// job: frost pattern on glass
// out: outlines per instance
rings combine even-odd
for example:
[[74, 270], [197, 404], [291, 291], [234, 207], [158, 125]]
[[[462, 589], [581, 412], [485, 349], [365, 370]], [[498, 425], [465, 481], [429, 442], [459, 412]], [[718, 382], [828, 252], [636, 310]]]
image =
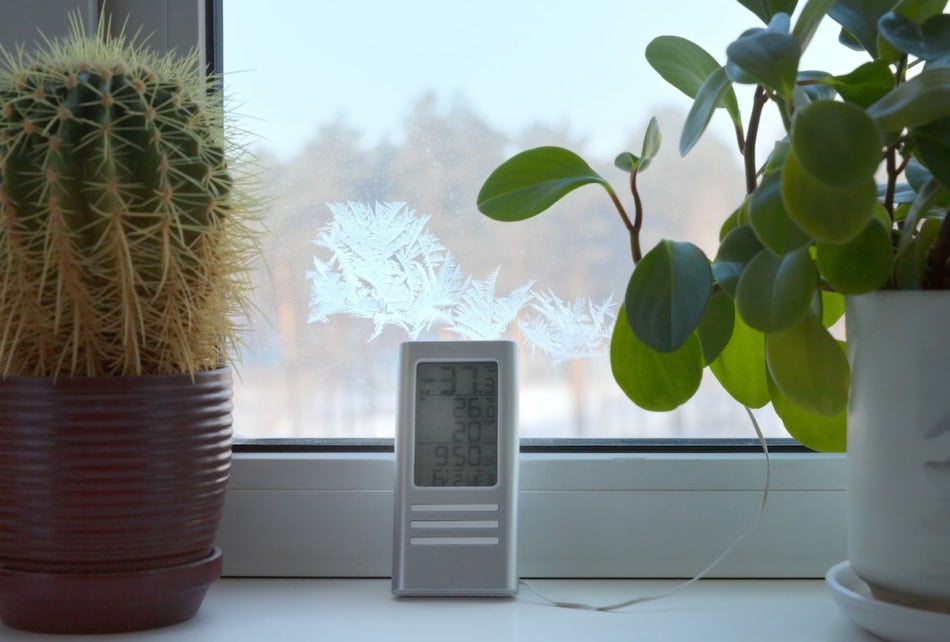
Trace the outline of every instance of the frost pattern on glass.
[[314, 269], [307, 274], [311, 281], [310, 322], [326, 322], [331, 315], [340, 314], [373, 320], [374, 328], [371, 338], [378, 336], [386, 326], [394, 325], [403, 329], [414, 339], [434, 325], [451, 322], [451, 308], [463, 292], [466, 282], [455, 260], [437, 238], [426, 229], [427, 216], [417, 216], [402, 204], [388, 203], [371, 205], [351, 202], [344, 204], [328, 204], [334, 218], [319, 231], [314, 243], [330, 252], [331, 260], [325, 262], [314, 256]]
[[545, 293], [537, 292], [530, 306], [534, 313], [527, 316], [519, 325], [529, 348], [547, 353], [555, 364], [571, 359], [602, 356], [605, 345], [609, 340], [616, 315], [616, 306], [610, 297], [598, 306], [589, 299], [577, 298], [572, 306], [561, 300], [552, 292]]
[[491, 340], [500, 338], [516, 318], [523, 307], [529, 303], [534, 295], [532, 289], [533, 281], [523, 285], [500, 299], [495, 296], [496, 283], [500, 268], [496, 268], [487, 280], [481, 281], [472, 279], [468, 280], [468, 286], [460, 299], [454, 307], [453, 324], [448, 330], [467, 338], [481, 340]]
[[531, 281], [500, 297], [495, 291], [500, 268], [496, 268], [485, 281], [467, 277], [452, 254], [427, 228], [428, 216], [418, 215], [404, 203], [346, 203], [327, 204], [334, 218], [319, 229], [313, 244], [329, 252], [327, 261], [315, 255], [312, 269], [306, 274], [312, 286], [308, 322], [325, 323], [336, 314], [371, 320], [374, 327], [369, 339], [377, 338], [387, 325], [403, 329], [411, 340], [437, 327], [468, 339], [488, 340], [501, 338], [516, 324], [528, 348], [544, 352], [556, 363], [578, 358], [602, 356], [607, 348], [617, 308], [611, 297], [600, 304], [578, 298], [573, 305], [563, 302], [552, 292], [538, 292]]

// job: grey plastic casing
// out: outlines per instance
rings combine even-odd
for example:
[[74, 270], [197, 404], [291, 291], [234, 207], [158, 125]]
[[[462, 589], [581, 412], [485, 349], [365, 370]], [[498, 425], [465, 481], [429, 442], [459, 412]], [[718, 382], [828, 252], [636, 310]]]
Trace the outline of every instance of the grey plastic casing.
[[[396, 440], [396, 463], [392, 592], [397, 596], [515, 596], [518, 590], [517, 553], [518, 442], [517, 427], [517, 345], [511, 341], [403, 342], [400, 353], [399, 399]], [[498, 436], [497, 479], [494, 486], [416, 486], [414, 476], [416, 375], [419, 362], [447, 362], [493, 361], [498, 364], [497, 407]]]

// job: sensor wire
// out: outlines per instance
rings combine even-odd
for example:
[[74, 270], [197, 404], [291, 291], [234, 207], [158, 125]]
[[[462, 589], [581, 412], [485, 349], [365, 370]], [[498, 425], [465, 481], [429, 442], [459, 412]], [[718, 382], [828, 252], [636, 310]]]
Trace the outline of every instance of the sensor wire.
[[543, 600], [556, 607], [562, 608], [603, 612], [615, 611], [635, 605], [666, 598], [688, 587], [703, 578], [734, 550], [736, 546], [746, 538], [757, 526], [766, 507], [771, 488], [772, 465], [767, 442], [753, 413], [749, 408], [745, 406], [745, 410], [751, 421], [765, 458], [766, 468], [765, 484], [757, 512], [748, 527], [717, 557], [696, 575], [667, 591], [658, 594], [638, 597], [614, 604], [599, 606], [578, 602], [556, 600], [544, 594], [527, 581], [521, 579], [520, 584]]

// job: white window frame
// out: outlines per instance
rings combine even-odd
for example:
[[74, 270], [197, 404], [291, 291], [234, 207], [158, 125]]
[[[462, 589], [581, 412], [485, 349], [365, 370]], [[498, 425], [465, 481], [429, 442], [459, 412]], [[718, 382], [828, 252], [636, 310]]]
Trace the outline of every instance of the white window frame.
[[[598, 452], [592, 449], [584, 452], [530, 452], [521, 454], [519, 561], [522, 577], [691, 577], [719, 555], [752, 521], [764, 491], [765, 465], [761, 452]], [[226, 576], [387, 577], [391, 571], [393, 453], [358, 450], [317, 452], [289, 449], [283, 452], [254, 452], [239, 448], [234, 454], [232, 476], [218, 539], [225, 552]], [[830, 566], [845, 558], [845, 456], [783, 451], [772, 456], [772, 482], [768, 505], [754, 531], [710, 575], [716, 577], [821, 577]], [[127, 14], [131, 33], [141, 26], [155, 48], [198, 48], [205, 53], [205, 3], [215, 0], [108, 0], [119, 25]], [[96, 0], [31, 0], [32, 15], [21, 14], [26, 39], [35, 36], [37, 23], [54, 6], [82, 9], [88, 24], [95, 24]]]
[[[765, 487], [765, 463], [762, 453], [662, 452], [521, 453], [519, 570], [522, 577], [692, 577], [714, 559], [752, 523]], [[273, 453], [237, 452], [218, 539], [225, 553], [225, 574], [234, 576], [385, 577], [391, 573], [394, 462], [392, 453], [330, 452], [289, 452]], [[772, 482], [767, 507], [754, 531], [711, 573], [710, 577], [822, 577], [829, 567], [845, 558], [844, 455], [794, 452], [772, 454]]]

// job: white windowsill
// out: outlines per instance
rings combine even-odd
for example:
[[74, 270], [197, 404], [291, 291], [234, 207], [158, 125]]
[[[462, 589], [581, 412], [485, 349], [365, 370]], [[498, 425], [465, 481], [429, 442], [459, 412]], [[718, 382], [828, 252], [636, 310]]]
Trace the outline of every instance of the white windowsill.
[[[335, 642], [450, 640], [454, 642], [559, 641], [589, 640], [686, 641], [853, 642], [874, 640], [855, 626], [838, 610], [822, 580], [703, 580], [667, 598], [607, 614], [550, 607], [525, 588], [515, 599], [471, 599], [391, 598], [389, 579], [229, 579], [215, 582], [195, 619], [177, 626], [135, 634], [85, 637], [81, 639], [114, 642], [122, 640], [174, 641], [219, 640], [237, 642], [325, 640]], [[553, 598], [602, 604], [668, 591], [676, 582], [661, 580], [537, 580], [535, 585]], [[7, 642], [35, 641], [54, 638], [13, 631], [0, 625], [0, 638]]]

